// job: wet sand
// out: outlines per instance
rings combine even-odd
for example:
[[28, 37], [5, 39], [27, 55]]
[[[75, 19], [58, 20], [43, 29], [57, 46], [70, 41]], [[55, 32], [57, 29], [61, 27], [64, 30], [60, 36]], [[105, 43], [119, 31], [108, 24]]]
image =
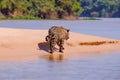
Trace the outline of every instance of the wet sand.
[[[22, 29], [18, 29], [4, 28], [0, 28], [0, 61], [26, 61], [35, 60], [47, 57], [52, 57], [49, 53], [49, 46], [47, 42], [45, 41], [45, 37], [47, 34], [47, 30], [38, 30]], [[90, 55], [91, 53], [100, 54], [115, 52], [120, 52], [120, 40], [117, 40], [105, 38], [95, 36], [80, 34], [72, 32], [70, 32], [70, 38], [67, 42], [66, 40], [64, 46], [65, 48], [64, 53], [60, 53], [58, 50], [58, 46], [57, 45], [55, 51], [53, 55], [61, 57], [61, 54], [65, 56], [64, 57], [65, 59], [70, 58], [79, 58], [84, 56], [85, 55]], [[83, 44], [84, 43], [86, 44]], [[81, 45], [82, 44], [84, 45]]]

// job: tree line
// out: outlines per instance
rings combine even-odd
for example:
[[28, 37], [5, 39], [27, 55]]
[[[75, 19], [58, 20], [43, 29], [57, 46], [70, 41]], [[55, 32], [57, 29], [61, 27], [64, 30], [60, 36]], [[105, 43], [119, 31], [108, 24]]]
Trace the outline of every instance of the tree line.
[[12, 17], [10, 18], [21, 17], [36, 17], [44, 19], [59, 18], [64, 18], [68, 16], [77, 16], [75, 17], [79, 16], [80, 12], [81, 14], [81, 9], [82, 9], [79, 3], [81, 1], [79, 0], [0, 0], [0, 14], [6, 17]]
[[81, 3], [82, 8], [84, 9], [80, 15], [84, 17], [120, 17], [120, 0], [82, 0]]
[[120, 0], [0, 0], [0, 18], [24, 18], [24, 19], [28, 18], [32, 18], [49, 19], [67, 19], [72, 18], [76, 19], [80, 16], [85, 17], [120, 17]]

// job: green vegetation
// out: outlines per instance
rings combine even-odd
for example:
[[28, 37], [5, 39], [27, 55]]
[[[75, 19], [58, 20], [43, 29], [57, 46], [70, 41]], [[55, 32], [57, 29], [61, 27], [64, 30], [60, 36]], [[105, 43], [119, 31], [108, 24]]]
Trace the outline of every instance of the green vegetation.
[[120, 17], [120, 13], [119, 15], [120, 11], [120, 0], [83, 0], [81, 1], [81, 5], [83, 8], [83, 13], [82, 11], [81, 16], [86, 17]]
[[80, 5], [80, 1], [78, 0], [0, 0], [0, 18], [5, 18], [20, 19], [18, 18], [22, 19], [20, 18], [25, 19], [33, 19], [37, 18], [38, 20], [38, 18], [43, 19], [61, 19], [59, 18], [63, 19], [70, 16], [76, 17], [79, 16], [80, 12], [81, 14], [82, 9]]
[[100, 19], [92, 17], [86, 17], [88, 18], [84, 17], [84, 18], [80, 20], [100, 20]]
[[[79, 16], [86, 17], [120, 17], [120, 0], [0, 0], [0, 19], [78, 19]], [[94, 18], [88, 18], [91, 20], [97, 20]]]

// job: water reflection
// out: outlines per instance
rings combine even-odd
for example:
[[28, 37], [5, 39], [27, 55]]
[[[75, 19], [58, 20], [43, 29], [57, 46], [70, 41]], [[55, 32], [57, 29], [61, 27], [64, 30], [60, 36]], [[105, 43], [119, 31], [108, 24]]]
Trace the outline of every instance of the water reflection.
[[[16, 62], [0, 63], [0, 80], [35, 80], [120, 80], [120, 75], [119, 77], [120, 71], [120, 53], [110, 53], [112, 54], [107, 54], [103, 55], [99, 54], [99, 57], [87, 58], [73, 59], [69, 59], [65, 60], [64, 56], [66, 55], [62, 54], [50, 54], [46, 56], [47, 57], [41, 60], [37, 60], [28, 62]], [[58, 60], [60, 61], [57, 61]]]
[[49, 60], [52, 61], [59, 61], [64, 60], [64, 55], [63, 54], [59, 54], [53, 55], [55, 54], [50, 54], [49, 56]]

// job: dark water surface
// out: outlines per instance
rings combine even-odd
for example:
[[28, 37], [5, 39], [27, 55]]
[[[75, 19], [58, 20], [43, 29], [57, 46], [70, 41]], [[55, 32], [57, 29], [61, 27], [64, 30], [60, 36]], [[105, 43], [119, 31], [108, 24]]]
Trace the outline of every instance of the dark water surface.
[[[118, 51], [118, 53], [96, 54], [92, 54], [92, 53], [90, 54], [95, 56], [93, 56], [88, 58], [87, 56], [86, 58], [68, 59], [55, 61], [51, 59], [44, 58], [44, 59], [30, 61], [24, 62], [0, 62], [0, 80], [120, 80], [120, 54]], [[94, 21], [82, 20], [66, 21], [52, 20], [38, 21], [40, 20], [34, 21], [27, 21], [13, 20], [0, 23], [0, 27], [11, 28], [15, 28], [34, 29], [47, 29], [51, 26], [56, 25], [61, 25], [71, 29], [71, 31], [80, 33], [94, 35], [111, 38], [118, 39], [120, 39], [120, 19], [103, 19], [101, 20]]]

